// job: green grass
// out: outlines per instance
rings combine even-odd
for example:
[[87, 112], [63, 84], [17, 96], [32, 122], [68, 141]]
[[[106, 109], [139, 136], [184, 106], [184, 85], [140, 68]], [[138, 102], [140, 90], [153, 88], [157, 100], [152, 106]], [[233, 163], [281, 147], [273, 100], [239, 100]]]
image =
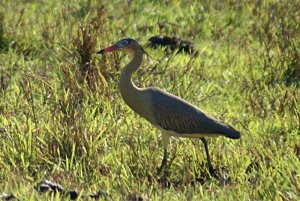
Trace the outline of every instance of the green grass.
[[[239, 1], [173, 1], [106, 1], [87, 0], [69, 1], [50, 0], [46, 1], [22, 0], [13, 1], [5, 0], [0, 2], [0, 194], [10, 192], [22, 200], [60, 200], [59, 195], [40, 194], [31, 188], [44, 177], [58, 182], [67, 189], [75, 189], [85, 194], [93, 194], [101, 189], [110, 195], [101, 199], [116, 200], [134, 200], [140, 198], [146, 200], [298, 200], [300, 196], [300, 100], [300, 12], [299, 1]], [[234, 141], [223, 138], [208, 139], [213, 164], [222, 177], [230, 176], [231, 182], [225, 185], [222, 179], [218, 180], [207, 177], [205, 151], [199, 140], [175, 139], [171, 141], [169, 160], [173, 160], [168, 173], [169, 187], [162, 185], [156, 172], [161, 162], [163, 151], [160, 133], [126, 106], [120, 96], [117, 85], [121, 69], [130, 59], [119, 53], [101, 57], [94, 52], [124, 37], [131, 37], [140, 41], [150, 55], [161, 62], [156, 65], [151, 59], [147, 60], [133, 79], [138, 86], [157, 86], [186, 99], [217, 118], [231, 124], [242, 132], [242, 139]], [[193, 41], [200, 53], [195, 59], [188, 55], [166, 55], [162, 48], [154, 50], [146, 47], [148, 37], [159, 35], [176, 35]], [[252, 161], [260, 165], [250, 173], [245, 172]], [[194, 181], [200, 177], [206, 180], [203, 186]], [[167, 22], [167, 26], [159, 29], [158, 22]]]

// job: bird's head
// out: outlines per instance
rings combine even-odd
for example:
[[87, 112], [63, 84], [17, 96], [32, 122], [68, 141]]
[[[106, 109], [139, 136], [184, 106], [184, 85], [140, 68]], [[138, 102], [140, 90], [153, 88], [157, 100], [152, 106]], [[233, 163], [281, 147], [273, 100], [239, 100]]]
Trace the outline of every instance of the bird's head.
[[119, 41], [113, 45], [107, 47], [97, 52], [98, 54], [102, 54], [110, 52], [119, 51], [124, 51], [129, 53], [133, 53], [140, 49], [144, 50], [141, 47], [138, 42], [133, 39], [129, 38], [127, 38]]

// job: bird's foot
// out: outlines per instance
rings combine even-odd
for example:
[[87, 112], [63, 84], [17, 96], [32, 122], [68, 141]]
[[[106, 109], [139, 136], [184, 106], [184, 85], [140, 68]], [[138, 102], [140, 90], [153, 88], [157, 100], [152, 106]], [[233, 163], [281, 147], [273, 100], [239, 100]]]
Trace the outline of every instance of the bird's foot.
[[218, 179], [219, 178], [214, 169], [212, 168], [214, 167], [209, 167], [209, 172], [210, 176], [214, 177], [212, 178]]

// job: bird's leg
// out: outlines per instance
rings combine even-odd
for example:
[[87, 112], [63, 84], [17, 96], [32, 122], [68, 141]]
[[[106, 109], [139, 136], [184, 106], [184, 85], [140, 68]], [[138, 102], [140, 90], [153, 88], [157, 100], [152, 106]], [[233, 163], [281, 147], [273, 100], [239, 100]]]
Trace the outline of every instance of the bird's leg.
[[214, 166], [212, 166], [209, 154], [207, 142], [205, 138], [201, 138], [201, 142], [202, 141], [204, 145], [207, 158], [207, 163], [209, 172], [211, 176], [216, 177], [218, 176], [216, 175], [213, 167]]
[[158, 169], [158, 173], [159, 175], [165, 166], [166, 166], [167, 162], [167, 149], [164, 149], [164, 154], [161, 164], [160, 168]]
[[158, 170], [158, 174], [160, 174], [162, 170], [163, 170], [167, 163], [168, 153], [167, 154], [167, 149], [169, 142], [169, 136], [162, 134], [162, 138], [164, 146], [164, 154], [161, 164], [160, 168]]

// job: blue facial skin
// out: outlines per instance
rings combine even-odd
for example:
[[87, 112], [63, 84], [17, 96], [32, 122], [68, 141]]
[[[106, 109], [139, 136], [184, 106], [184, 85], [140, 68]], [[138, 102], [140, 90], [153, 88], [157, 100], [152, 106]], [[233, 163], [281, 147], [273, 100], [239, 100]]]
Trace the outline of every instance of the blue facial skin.
[[122, 48], [128, 45], [130, 43], [125, 39], [120, 41], [116, 44], [117, 49], [118, 48]]

